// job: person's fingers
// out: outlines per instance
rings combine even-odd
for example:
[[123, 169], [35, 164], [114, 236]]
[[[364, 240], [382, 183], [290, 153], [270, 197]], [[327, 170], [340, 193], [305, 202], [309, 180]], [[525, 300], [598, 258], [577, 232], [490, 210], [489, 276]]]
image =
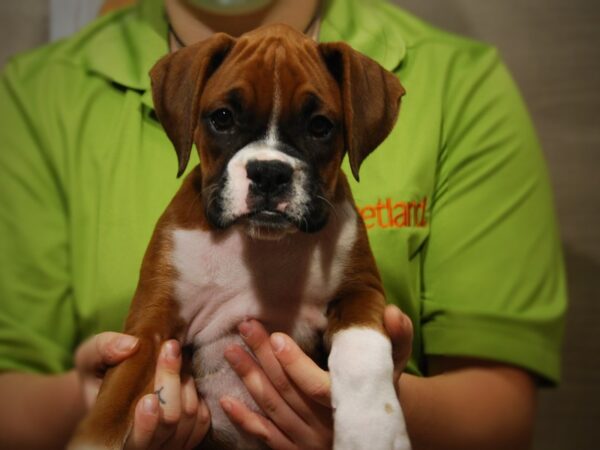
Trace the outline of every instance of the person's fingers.
[[398, 376], [401, 371], [403, 371], [410, 357], [412, 351], [413, 331], [412, 323], [409, 317], [401, 312], [397, 306], [393, 305], [387, 305], [384, 311], [384, 325], [391, 339], [393, 356], [395, 366]]
[[[269, 334], [260, 322], [253, 320], [248, 320], [241, 323], [238, 328], [242, 337], [258, 361], [260, 367], [278, 393], [290, 407], [297, 419], [285, 423], [276, 421], [277, 425], [281, 427], [281, 431], [297, 443], [311, 439], [314, 444], [320, 446], [317, 448], [327, 447], [326, 442], [330, 442], [332, 423], [332, 412], [330, 408], [315, 401], [299, 389], [284, 370], [281, 364], [274, 354]], [[302, 360], [309, 364], [309, 368], [314, 366], [314, 362], [307, 356]], [[302, 421], [308, 425], [308, 430], [301, 424], [297, 421]], [[307, 376], [312, 376], [310, 369]]]
[[181, 450], [190, 437], [194, 429], [196, 421], [196, 417], [198, 410], [198, 396], [193, 378], [188, 376], [181, 383], [181, 416], [174, 435], [168, 441], [163, 447], [164, 449]]
[[85, 341], [78, 347], [75, 357], [75, 364], [79, 371], [97, 374], [102, 374], [108, 367], [123, 361], [137, 350], [139, 340], [136, 337], [120, 333], [112, 332], [105, 332], [96, 335]]
[[181, 349], [179, 343], [175, 340], [169, 340], [162, 345], [158, 359], [155, 377], [154, 392], [159, 402], [160, 418], [158, 428], [155, 433], [155, 442], [164, 442], [171, 437], [174, 433], [181, 416], [181, 378], [180, 374], [181, 366]]
[[309, 424], [315, 413], [313, 409], [306, 398], [292, 382], [282, 367], [275, 355], [272, 348], [269, 334], [259, 322], [255, 320], [247, 320], [239, 324], [238, 328], [243, 339], [257, 359], [261, 367], [275, 388], [290, 406]]
[[304, 434], [309, 429], [307, 425], [290, 407], [273, 386], [263, 371], [252, 357], [240, 347], [236, 345], [231, 345], [225, 352], [225, 357], [231, 366], [242, 381], [260, 408], [276, 425], [287, 433], [291, 437]]
[[193, 429], [187, 441], [183, 447], [185, 449], [194, 449], [198, 447], [208, 432], [211, 424], [209, 409], [203, 399], [198, 398], [198, 406]]
[[210, 415], [206, 404], [199, 399], [193, 378], [188, 376], [181, 380], [179, 372], [181, 368], [181, 356], [179, 344], [175, 341], [168, 341], [162, 346], [157, 365], [157, 370], [155, 376], [155, 387], [159, 388], [152, 394], [145, 396], [143, 400], [154, 407], [150, 416], [145, 412], [143, 403], [136, 408], [136, 421], [125, 450], [152, 449], [171, 450], [191, 449], [196, 448], [203, 440], [210, 427]]
[[85, 341], [77, 348], [74, 359], [74, 363], [79, 377], [80, 377], [83, 397], [87, 407], [91, 408], [95, 402], [102, 380], [107, 369], [121, 362], [134, 353], [138, 347], [138, 339], [133, 336], [112, 332], [104, 332], [91, 337]]
[[251, 411], [242, 403], [230, 397], [225, 396], [220, 400], [221, 406], [232, 422], [245, 432], [265, 442], [268, 447], [277, 450], [296, 450], [298, 447], [287, 437], [269, 420], [259, 414]]
[[102, 384], [102, 379], [94, 377], [88, 377], [82, 384], [82, 390], [86, 407], [89, 409], [93, 406], [96, 400], [99, 391]]
[[124, 448], [126, 450], [147, 450], [150, 446], [153, 440], [154, 434], [159, 422], [159, 405], [158, 398], [153, 394], [148, 394], [141, 398], [138, 402], [135, 409], [133, 427]]
[[275, 355], [285, 372], [300, 391], [311, 399], [324, 406], [331, 407], [331, 386], [329, 374], [318, 366], [311, 358], [306, 355], [290, 337], [282, 333], [273, 333], [270, 337], [270, 341]]
[[181, 405], [182, 413], [186, 416], [195, 418], [198, 411], [199, 401], [195, 383], [193, 378], [191, 376], [187, 376], [182, 382], [182, 396]]

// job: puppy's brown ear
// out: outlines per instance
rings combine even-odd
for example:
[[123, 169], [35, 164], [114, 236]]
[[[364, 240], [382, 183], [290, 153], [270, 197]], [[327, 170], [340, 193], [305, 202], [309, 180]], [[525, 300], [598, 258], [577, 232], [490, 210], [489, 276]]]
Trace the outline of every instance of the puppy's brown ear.
[[220, 65], [235, 42], [234, 38], [221, 32], [204, 41], [183, 48], [160, 59], [150, 71], [153, 99], [156, 114], [173, 144], [177, 153], [179, 166], [177, 177], [181, 176], [187, 167], [193, 143], [194, 132], [199, 120], [199, 99], [205, 83]]
[[345, 144], [354, 178], [359, 181], [359, 168], [364, 159], [385, 139], [392, 129], [396, 121], [400, 104], [400, 100], [405, 91], [396, 76], [386, 70], [373, 60], [354, 50], [343, 42], [319, 44], [319, 48], [328, 68], [340, 86], [343, 101]]

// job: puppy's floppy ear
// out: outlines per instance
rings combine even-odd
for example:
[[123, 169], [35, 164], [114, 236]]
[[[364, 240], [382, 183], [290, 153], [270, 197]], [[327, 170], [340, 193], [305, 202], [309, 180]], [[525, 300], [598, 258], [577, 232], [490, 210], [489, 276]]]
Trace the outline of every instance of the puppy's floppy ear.
[[156, 114], [173, 144], [178, 155], [178, 177], [182, 175], [188, 163], [193, 143], [194, 132], [199, 120], [199, 97], [207, 80], [217, 69], [235, 43], [235, 39], [223, 33], [219, 33], [206, 40], [169, 54], [160, 59], [150, 71], [153, 99]]
[[344, 122], [345, 144], [354, 178], [359, 181], [359, 168], [364, 159], [385, 139], [392, 129], [396, 121], [400, 104], [400, 100], [405, 91], [396, 76], [386, 70], [373, 60], [354, 50], [344, 42], [323, 43], [318, 46], [328, 68], [340, 86], [344, 113]]

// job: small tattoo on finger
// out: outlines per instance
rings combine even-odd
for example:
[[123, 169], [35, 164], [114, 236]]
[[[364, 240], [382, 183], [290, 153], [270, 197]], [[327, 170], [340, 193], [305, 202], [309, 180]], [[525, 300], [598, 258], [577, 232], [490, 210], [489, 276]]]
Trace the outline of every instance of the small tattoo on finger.
[[161, 396], [161, 392], [163, 391], [164, 387], [165, 386], [161, 386], [158, 390], [154, 391], [154, 394], [156, 394], [158, 398], [159, 402], [159, 403], [164, 405], [167, 403]]

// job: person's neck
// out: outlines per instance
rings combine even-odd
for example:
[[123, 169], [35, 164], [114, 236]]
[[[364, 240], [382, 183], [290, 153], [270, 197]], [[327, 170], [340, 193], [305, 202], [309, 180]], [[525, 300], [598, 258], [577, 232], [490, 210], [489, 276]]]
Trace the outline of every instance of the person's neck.
[[307, 33], [316, 39], [318, 32], [315, 26], [315, 17], [319, 14], [320, 0], [274, 0], [267, 6], [257, 11], [242, 15], [229, 15], [212, 13], [194, 6], [185, 0], [165, 0], [166, 11], [172, 32], [170, 38], [171, 49], [175, 50], [183, 45], [189, 45], [207, 38], [216, 32], [224, 32], [235, 37], [263, 25], [274, 23], [285, 23], [300, 31]]

